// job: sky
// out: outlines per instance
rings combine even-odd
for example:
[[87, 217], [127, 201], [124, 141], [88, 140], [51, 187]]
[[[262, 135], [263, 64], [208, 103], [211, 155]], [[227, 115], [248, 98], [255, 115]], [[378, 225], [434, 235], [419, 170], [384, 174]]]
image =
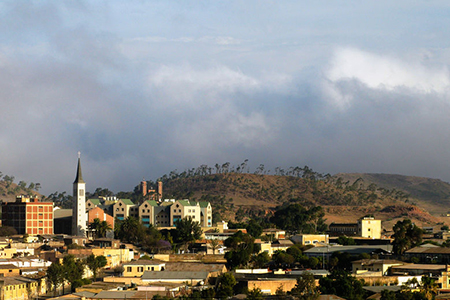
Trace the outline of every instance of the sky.
[[450, 4], [446, 1], [297, 1], [242, 0], [190, 1], [19, 1], [0, 1], [0, 171], [19, 180], [41, 183], [43, 194], [71, 191], [80, 151], [84, 179], [90, 192], [100, 187], [115, 191], [131, 191], [143, 179], [154, 180], [173, 170], [183, 171], [204, 164], [212, 166], [228, 162], [236, 166], [248, 159], [251, 173], [261, 163], [268, 169], [307, 166], [318, 172], [334, 174], [341, 172], [386, 173], [431, 177], [450, 182], [450, 17]]

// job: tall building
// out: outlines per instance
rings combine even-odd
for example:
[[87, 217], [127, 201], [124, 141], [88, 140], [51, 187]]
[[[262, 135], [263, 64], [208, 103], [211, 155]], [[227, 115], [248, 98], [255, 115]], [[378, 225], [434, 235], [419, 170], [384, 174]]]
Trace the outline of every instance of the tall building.
[[53, 202], [39, 202], [37, 198], [33, 198], [26, 196], [18, 196], [15, 202], [8, 202], [2, 203], [2, 222], [3, 226], [9, 226], [15, 228], [19, 234], [39, 235], [48, 234], [53, 234]]
[[82, 177], [80, 157], [80, 153], [78, 153], [78, 163], [76, 176], [75, 180], [73, 184], [73, 199], [72, 222], [72, 235], [86, 237], [87, 221], [86, 210], [85, 183]]

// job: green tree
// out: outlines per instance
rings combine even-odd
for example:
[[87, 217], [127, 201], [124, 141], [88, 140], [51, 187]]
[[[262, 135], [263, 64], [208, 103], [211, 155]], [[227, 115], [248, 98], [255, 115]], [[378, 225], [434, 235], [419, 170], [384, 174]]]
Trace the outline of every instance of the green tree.
[[327, 277], [324, 277], [319, 280], [319, 289], [322, 294], [334, 294], [349, 300], [360, 300], [365, 299], [365, 291], [363, 287], [364, 280], [359, 280], [352, 276], [348, 272], [342, 271], [333, 271], [331, 275]]
[[236, 280], [232, 273], [223, 273], [219, 278], [219, 282], [217, 290], [216, 297], [222, 298], [226, 298], [230, 297], [234, 295], [234, 293], [233, 289], [236, 284]]
[[130, 216], [122, 221], [117, 221], [115, 227], [115, 236], [122, 241], [132, 243], [137, 245], [141, 243], [145, 236], [145, 227], [135, 218]]
[[266, 252], [262, 252], [257, 255], [254, 255], [251, 259], [254, 268], [262, 268], [266, 266], [270, 261], [270, 257], [268, 253]]
[[192, 243], [196, 240], [200, 238], [202, 234], [202, 230], [200, 224], [192, 219], [191, 217], [186, 217], [177, 221], [175, 225], [176, 226], [175, 235], [175, 241], [178, 243], [183, 243], [187, 249], [187, 245]]
[[230, 269], [234, 269], [240, 266], [244, 266], [248, 264], [250, 260], [251, 256], [255, 251], [254, 238], [247, 234], [242, 233], [242, 231], [239, 231], [231, 237], [225, 240], [224, 243], [227, 248], [231, 248], [232, 250], [226, 253], [225, 258], [227, 261], [227, 265]]
[[413, 224], [410, 219], [406, 219], [402, 221], [398, 221], [393, 228], [394, 233], [393, 238], [394, 238], [393, 245], [393, 250], [395, 254], [401, 255], [407, 250], [414, 247], [418, 246], [422, 242], [422, 238], [423, 230]]
[[68, 255], [63, 258], [63, 269], [64, 279], [68, 281], [71, 285], [71, 287], [72, 291], [81, 284], [84, 271], [84, 262], [80, 260], [76, 260], [74, 256], [72, 255]]
[[302, 233], [314, 233], [323, 231], [327, 229], [324, 218], [324, 212], [322, 207], [313, 207], [308, 210], [299, 204], [291, 204], [277, 209], [274, 216], [269, 220], [279, 228], [283, 229], [287, 231], [292, 235], [293, 235], [299, 232]]
[[55, 261], [57, 262], [51, 264], [47, 269], [47, 275], [48, 284], [50, 285], [49, 288], [53, 287], [54, 295], [56, 295], [56, 292], [60, 285], [64, 283], [64, 270], [63, 266], [58, 262], [60, 261]]
[[356, 245], [356, 243], [354, 239], [349, 237], [343, 236], [339, 236], [337, 240], [337, 243], [341, 245]]
[[426, 299], [429, 300], [434, 299], [434, 297], [437, 293], [438, 288], [438, 284], [435, 281], [435, 280], [428, 276], [422, 276], [421, 281], [421, 285], [420, 287], [424, 294]]
[[107, 264], [107, 260], [105, 256], [101, 255], [100, 256], [96, 256], [93, 254], [92, 254], [86, 258], [86, 264], [93, 274], [93, 278], [95, 282], [96, 281], [99, 269], [103, 268]]
[[264, 299], [263, 294], [259, 288], [255, 288], [253, 289], [248, 291], [245, 299], [252, 300], [262, 300]]
[[261, 225], [256, 221], [254, 219], [250, 219], [252, 220], [249, 220], [246, 226], [246, 229], [249, 234], [253, 237], [255, 238], [259, 238], [261, 235], [263, 231], [263, 229]]
[[314, 277], [312, 273], [306, 272], [305, 272], [297, 279], [297, 283], [295, 287], [291, 290], [290, 294], [298, 299], [307, 300], [314, 300], [318, 298], [320, 293], [316, 286]]
[[289, 254], [284, 251], [278, 251], [272, 255], [272, 258], [273, 260], [277, 265], [282, 267], [287, 265], [288, 266], [292, 265], [295, 261], [295, 257]]

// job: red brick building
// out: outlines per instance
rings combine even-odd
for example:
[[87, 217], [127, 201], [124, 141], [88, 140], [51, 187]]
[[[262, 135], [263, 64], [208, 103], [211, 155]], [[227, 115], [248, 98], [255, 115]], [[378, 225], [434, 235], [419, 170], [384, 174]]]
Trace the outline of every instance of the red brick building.
[[18, 196], [15, 202], [10, 202], [2, 203], [2, 225], [12, 227], [17, 230], [18, 234], [40, 235], [43, 234], [53, 234], [53, 202], [39, 202], [37, 198], [31, 198], [22, 196]]

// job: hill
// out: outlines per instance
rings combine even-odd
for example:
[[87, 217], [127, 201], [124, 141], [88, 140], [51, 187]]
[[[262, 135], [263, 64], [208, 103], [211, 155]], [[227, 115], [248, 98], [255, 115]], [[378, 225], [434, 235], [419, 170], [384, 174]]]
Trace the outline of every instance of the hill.
[[433, 215], [441, 217], [446, 216], [450, 202], [450, 184], [446, 182], [436, 179], [422, 177], [408, 176], [392, 174], [353, 173], [341, 173], [334, 176], [336, 178], [340, 178], [344, 181], [354, 182], [356, 180], [366, 187], [374, 183], [379, 189], [394, 190], [408, 194], [408, 203], [415, 204], [427, 210]]
[[[384, 220], [385, 228], [390, 229], [397, 220], [409, 218], [418, 224], [434, 225], [443, 222], [440, 218], [431, 215], [419, 205], [414, 205], [407, 192], [401, 190], [393, 184], [391, 189], [380, 186], [368, 180], [348, 178], [341, 176], [324, 176], [315, 173], [309, 176], [263, 175], [239, 173], [198, 175], [164, 180], [164, 198], [189, 198], [195, 200], [205, 200], [211, 202], [216, 212], [220, 214], [223, 219], [238, 220], [256, 216], [264, 216], [273, 213], [276, 207], [289, 203], [298, 203], [308, 207], [319, 205], [325, 207], [327, 222], [352, 222], [365, 215], [371, 214], [378, 218]], [[433, 203], [432, 199], [428, 202]]]
[[5, 175], [1, 181], [0, 179], [0, 201], [5, 202], [14, 202], [17, 196], [24, 195], [31, 195], [39, 197], [37, 198], [42, 198], [42, 195], [38, 191], [41, 185], [33, 183], [28, 184], [23, 181], [19, 181], [19, 183], [14, 183], [14, 177]]

